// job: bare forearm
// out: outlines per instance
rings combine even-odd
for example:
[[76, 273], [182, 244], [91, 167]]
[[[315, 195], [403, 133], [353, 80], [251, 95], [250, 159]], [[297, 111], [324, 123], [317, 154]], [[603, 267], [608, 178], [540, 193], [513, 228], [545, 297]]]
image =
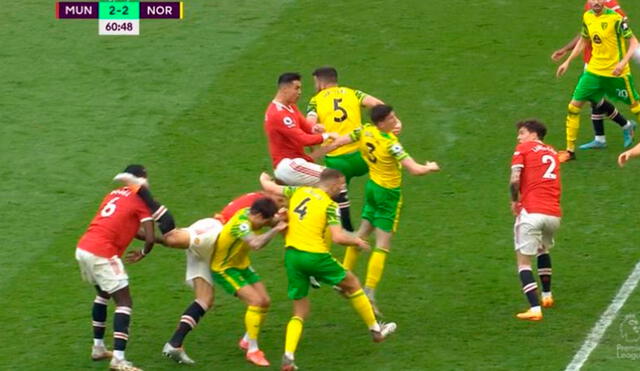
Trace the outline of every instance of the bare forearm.
[[580, 54], [583, 52], [585, 46], [586, 40], [582, 37], [580, 37], [573, 49], [566, 62], [569, 63], [574, 59]]
[[509, 187], [510, 191], [511, 199], [512, 202], [517, 202], [519, 199], [519, 191], [520, 185], [519, 181], [515, 182], [511, 182]]
[[269, 231], [262, 234], [253, 236], [249, 242], [250, 247], [254, 250], [257, 250], [263, 247], [270, 242], [273, 237], [280, 231], [275, 229], [270, 229]]

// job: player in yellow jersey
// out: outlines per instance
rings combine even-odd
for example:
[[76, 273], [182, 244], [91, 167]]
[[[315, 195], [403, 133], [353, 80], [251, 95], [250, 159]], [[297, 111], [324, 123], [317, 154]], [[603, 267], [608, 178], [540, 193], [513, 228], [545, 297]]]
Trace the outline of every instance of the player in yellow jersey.
[[376, 245], [371, 254], [368, 265], [365, 283], [365, 292], [373, 304], [377, 314], [381, 315], [375, 303], [375, 290], [381, 278], [387, 255], [390, 250], [392, 234], [396, 231], [402, 200], [401, 189], [402, 167], [406, 168], [411, 175], [422, 175], [439, 170], [438, 164], [434, 162], [427, 162], [423, 165], [418, 163], [405, 151], [395, 135], [391, 131], [395, 127], [397, 119], [392, 107], [387, 105], [377, 105], [371, 111], [371, 119], [375, 125], [367, 124], [346, 136], [341, 137], [336, 140], [336, 145], [347, 143], [356, 143], [369, 167], [370, 178], [366, 185], [364, 206], [362, 213], [362, 222], [357, 234], [360, 238], [367, 238], [375, 229]]
[[285, 263], [288, 279], [288, 297], [293, 300], [293, 315], [287, 326], [285, 346], [285, 353], [283, 357], [282, 370], [295, 370], [294, 355], [302, 333], [303, 323], [310, 310], [310, 303], [308, 297], [309, 277], [313, 276], [321, 282], [340, 287], [356, 311], [368, 327], [375, 342], [382, 341], [397, 328], [395, 323], [379, 323], [376, 319], [371, 304], [365, 295], [356, 276], [341, 265], [332, 255], [330, 251], [331, 242], [343, 245], [354, 245], [368, 250], [367, 242], [350, 234], [341, 227], [338, 206], [331, 198], [338, 195], [345, 184], [345, 178], [339, 170], [327, 168], [320, 175], [319, 181], [315, 187], [300, 187], [280, 186], [273, 182], [268, 174], [261, 174], [260, 181], [266, 191], [284, 195], [289, 198], [288, 217], [288, 227], [285, 237]]
[[270, 364], [258, 346], [258, 335], [270, 304], [270, 298], [263, 283], [250, 264], [249, 252], [263, 247], [280, 231], [286, 229], [286, 223], [280, 220], [269, 232], [261, 233], [261, 228], [271, 225], [278, 209], [276, 203], [271, 199], [266, 197], [257, 200], [249, 207], [241, 209], [225, 224], [217, 239], [211, 261], [212, 279], [227, 292], [236, 296], [247, 304], [247, 309], [245, 316], [246, 333], [240, 343], [240, 347], [246, 350], [246, 360], [260, 366], [269, 366]]
[[[384, 103], [379, 99], [361, 91], [338, 85], [338, 74], [335, 68], [327, 66], [318, 68], [312, 73], [317, 93], [310, 101], [307, 110], [307, 120], [313, 124], [320, 123], [325, 131], [338, 133], [340, 135], [345, 135], [362, 126], [361, 107], [371, 108]], [[330, 146], [329, 148], [336, 148], [326, 154], [324, 163], [327, 167], [339, 170], [345, 175], [347, 187], [349, 185], [351, 178], [364, 175], [368, 172], [368, 168], [358, 149], [357, 142], [340, 147]], [[346, 187], [335, 200], [339, 203], [342, 226], [348, 231], [353, 232], [350, 214], [350, 204]], [[347, 247], [343, 264], [349, 271], [354, 269], [358, 250], [354, 247]], [[394, 130], [397, 135], [402, 127], [400, 121]]]
[[575, 144], [580, 122], [580, 110], [586, 102], [599, 103], [605, 96], [629, 104], [632, 112], [640, 120], [640, 106], [637, 101], [640, 97], [636, 91], [628, 62], [635, 52], [638, 46], [638, 42], [624, 18], [616, 12], [604, 6], [604, 0], [590, 0], [591, 10], [584, 13], [581, 37], [567, 60], [558, 67], [556, 74], [559, 78], [565, 73], [573, 59], [581, 54], [586, 44], [591, 42], [592, 48], [592, 56], [574, 91], [572, 99], [568, 107], [566, 122], [567, 150], [560, 153], [559, 158], [562, 163], [575, 158]]

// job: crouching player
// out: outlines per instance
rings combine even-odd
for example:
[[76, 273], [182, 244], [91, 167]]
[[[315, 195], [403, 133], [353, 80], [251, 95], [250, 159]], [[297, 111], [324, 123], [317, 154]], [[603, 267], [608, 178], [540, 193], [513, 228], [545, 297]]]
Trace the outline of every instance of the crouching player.
[[517, 315], [518, 319], [537, 321], [543, 318], [538, 297], [537, 283], [532, 273], [532, 258], [537, 255], [538, 274], [542, 285], [542, 307], [552, 307], [554, 302], [551, 292], [551, 259], [548, 251], [553, 245], [555, 232], [559, 228], [561, 219], [560, 199], [561, 189], [558, 154], [554, 148], [541, 142], [546, 134], [546, 127], [541, 122], [534, 120], [527, 120], [517, 123], [518, 135], [517, 133], [518, 144], [513, 155], [510, 180], [511, 208], [516, 218], [514, 228], [515, 247], [519, 274], [523, 292], [529, 301], [530, 309]]
[[264, 197], [255, 201], [251, 206], [238, 210], [225, 225], [217, 239], [211, 263], [211, 268], [213, 280], [229, 293], [234, 295], [247, 304], [245, 319], [246, 333], [240, 341], [239, 346], [246, 351], [246, 360], [260, 366], [270, 366], [269, 362], [258, 346], [258, 337], [260, 329], [270, 305], [270, 298], [264, 285], [251, 265], [248, 253], [252, 250], [257, 250], [263, 247], [279, 232], [285, 229], [287, 225], [285, 221], [278, 221], [273, 228], [265, 233], [261, 233], [262, 228], [273, 224], [273, 220], [278, 210], [276, 203], [270, 198]]

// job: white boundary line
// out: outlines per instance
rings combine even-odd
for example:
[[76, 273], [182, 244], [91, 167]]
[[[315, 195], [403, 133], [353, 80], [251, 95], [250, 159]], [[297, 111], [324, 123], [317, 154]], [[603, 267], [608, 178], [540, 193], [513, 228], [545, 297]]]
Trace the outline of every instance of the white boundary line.
[[619, 311], [623, 306], [640, 281], [640, 262], [638, 262], [632, 272], [619, 290], [617, 294], [607, 309], [602, 315], [589, 334], [581, 347], [564, 371], [576, 371], [580, 370], [592, 352], [597, 346], [601, 340], [607, 329], [615, 319]]

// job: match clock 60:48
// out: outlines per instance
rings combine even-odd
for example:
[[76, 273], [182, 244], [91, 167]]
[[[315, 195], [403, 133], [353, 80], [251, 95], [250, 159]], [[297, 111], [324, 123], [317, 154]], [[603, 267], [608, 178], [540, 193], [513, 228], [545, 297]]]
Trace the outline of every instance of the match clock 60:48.
[[139, 20], [123, 19], [125, 20], [103, 19], [99, 19], [99, 35], [139, 35]]

